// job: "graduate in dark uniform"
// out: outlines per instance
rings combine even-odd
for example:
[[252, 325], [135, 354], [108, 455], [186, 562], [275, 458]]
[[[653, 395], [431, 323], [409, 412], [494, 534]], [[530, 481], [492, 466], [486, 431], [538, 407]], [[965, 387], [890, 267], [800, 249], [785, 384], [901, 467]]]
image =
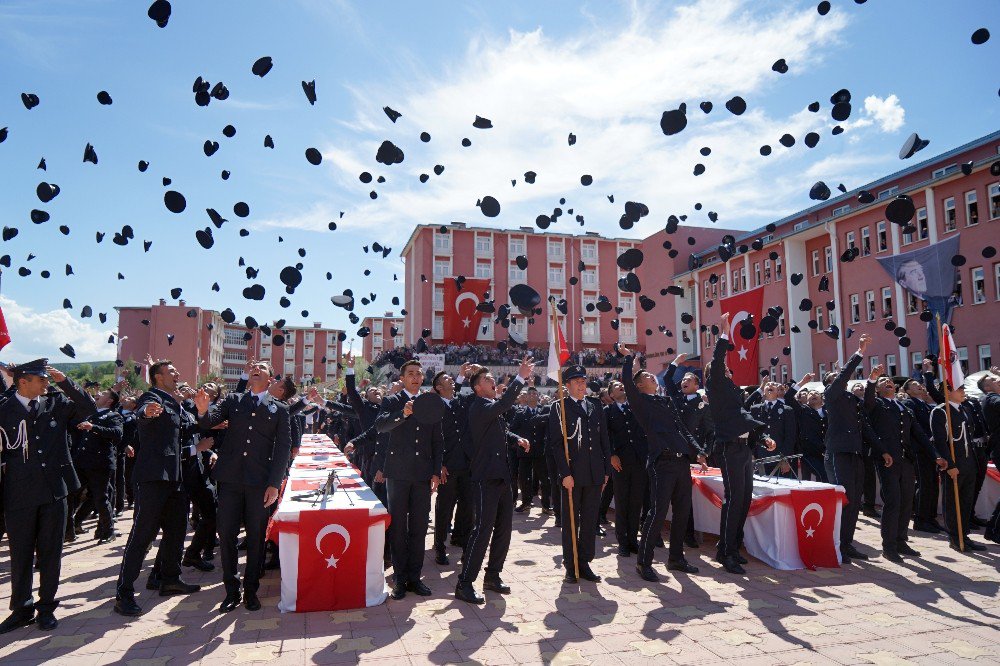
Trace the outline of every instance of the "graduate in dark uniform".
[[[941, 473], [943, 500], [943, 512], [951, 546], [954, 550], [964, 551], [960, 544], [956, 503], [955, 484], [958, 488], [958, 512], [961, 517], [962, 542], [965, 552], [986, 550], [986, 546], [972, 541], [968, 536], [973, 508], [977, 461], [971, 438], [967, 412], [960, 405], [966, 400], [964, 385], [959, 385], [948, 392], [948, 402], [935, 407], [931, 414], [931, 427], [938, 455], [946, 461], [948, 467]], [[948, 436], [948, 416], [945, 409], [950, 409], [951, 441]], [[952, 455], [952, 441], [954, 451]]]
[[[717, 341], [710, 364], [706, 370], [706, 390], [709, 400], [709, 407], [715, 427], [714, 456], [719, 463], [724, 485], [724, 502], [721, 508], [717, 558], [728, 572], [740, 575], [746, 573], [742, 566], [748, 562], [739, 552], [752, 497], [753, 477], [753, 450], [760, 446], [766, 451], [773, 451], [777, 444], [764, 433], [764, 425], [746, 409], [742, 390], [733, 382], [731, 372], [726, 365], [726, 355], [732, 345], [724, 332]], [[721, 331], [730, 331], [729, 313], [724, 313], [719, 326]]]
[[[571, 493], [577, 534], [572, 533], [572, 522], [564, 512], [562, 519], [563, 564], [566, 569], [564, 581], [571, 584], [577, 582], [574, 564], [573, 541], [577, 543], [579, 577], [597, 583], [602, 579], [590, 568], [590, 563], [595, 557], [599, 507], [602, 490], [610, 477], [610, 444], [605, 414], [601, 406], [587, 399], [587, 375], [584, 366], [573, 365], [563, 369], [562, 378], [568, 394], [562, 402], [554, 403], [549, 413], [548, 444], [553, 450], [563, 492], [562, 508], [568, 510]], [[568, 442], [569, 462], [566, 458], [564, 435]], [[563, 402], [565, 407], [565, 419], [561, 413]]]
[[615, 497], [615, 528], [619, 557], [626, 557], [639, 552], [638, 535], [641, 525], [640, 515], [648, 490], [648, 476], [646, 470], [648, 447], [646, 435], [627, 401], [623, 384], [616, 380], [610, 383], [608, 391], [613, 403], [604, 408], [608, 427], [611, 455], [610, 459]]
[[[977, 386], [982, 394], [981, 404], [983, 409], [983, 415], [989, 435], [988, 445], [993, 463], [1000, 469], [1000, 369], [993, 365], [988, 374], [982, 376], [978, 381]], [[992, 513], [984, 532], [984, 538], [995, 543], [1000, 543], [1000, 502], [998, 502]]]
[[[838, 373], [828, 373], [825, 379], [824, 402], [828, 418], [825, 465], [830, 482], [844, 487], [847, 501], [842, 510], [840, 541], [841, 560], [850, 564], [851, 558], [867, 560], [868, 556], [858, 550], [853, 543], [859, 511], [864, 480], [863, 446], [866, 438], [877, 444], [877, 439], [864, 413], [863, 402], [846, 389], [848, 382], [862, 362], [871, 338], [868, 334], [861, 334], [859, 341], [859, 347]], [[894, 463], [891, 455], [881, 451], [886, 468]]]
[[[52, 631], [58, 624], [55, 615], [64, 535], [67, 518], [67, 496], [80, 486], [70, 458], [67, 435], [69, 423], [89, 417], [97, 410], [93, 399], [58, 370], [47, 366], [47, 358], [9, 367], [14, 385], [0, 397], [0, 453], [3, 465], [3, 500], [5, 524], [10, 546], [11, 568], [10, 616], [0, 623], [0, 634], [37, 622], [40, 629]], [[39, 600], [34, 603], [32, 591], [33, 564], [37, 553], [39, 569]], [[62, 393], [49, 391], [49, 378], [57, 383]]]
[[[988, 448], [989, 433], [980, 401], [972, 396], [967, 396], [965, 401], [961, 403], [962, 407], [966, 412], [968, 425], [968, 434], [972, 443], [977, 466], [974, 495], [972, 504], [975, 508], [986, 477], [990, 455]], [[970, 521], [973, 527], [987, 527], [988, 521], [984, 518], [977, 516], [974, 509]]]
[[[795, 455], [798, 435], [795, 411], [781, 399], [785, 393], [778, 382], [766, 381], [761, 388], [751, 394], [746, 405], [754, 419], [764, 424], [764, 434], [776, 443], [775, 453], [784, 456]], [[790, 463], [783, 461], [779, 465], [780, 476], [788, 477], [793, 476]], [[759, 444], [754, 453], [757, 458], [766, 457], [767, 451]]]
[[473, 586], [489, 547], [489, 556], [484, 577], [484, 589], [506, 594], [511, 590], [500, 577], [511, 539], [513, 511], [513, 482], [505, 453], [511, 443], [526, 451], [530, 446], [527, 440], [510, 432], [505, 416], [522, 390], [534, 367], [529, 357], [525, 357], [520, 366], [518, 374], [499, 398], [495, 379], [487, 368], [479, 368], [469, 379], [475, 395], [468, 408], [468, 444], [475, 511], [474, 525], [465, 552], [462, 569], [455, 592], [456, 598], [471, 603], [484, 603], [485, 599], [476, 592]]
[[73, 461], [82, 486], [92, 499], [78, 510], [74, 519], [75, 526], [79, 528], [92, 507], [97, 513], [98, 521], [93, 537], [101, 543], [107, 543], [120, 535], [113, 528], [113, 515], [112, 498], [109, 494], [115, 476], [119, 451], [123, 449], [122, 444], [124, 421], [116, 410], [120, 396], [112, 389], [98, 392], [95, 401], [97, 412], [76, 425], [77, 434], [73, 454]]
[[432, 380], [433, 389], [447, 405], [442, 423], [444, 449], [441, 475], [442, 483], [438, 486], [435, 504], [434, 533], [433, 544], [436, 564], [446, 565], [450, 564], [446, 550], [446, 542], [450, 532], [452, 545], [464, 548], [474, 523], [473, 497], [473, 485], [470, 475], [470, 453], [468, 445], [468, 409], [475, 396], [471, 393], [457, 394], [471, 368], [467, 362], [461, 368], [457, 381], [444, 371], [437, 373]]
[[138, 447], [138, 419], [135, 412], [136, 400], [135, 396], [123, 396], [120, 401], [119, 410], [123, 420], [123, 433], [122, 444], [124, 463], [123, 468], [124, 481], [121, 493], [124, 508], [132, 509], [134, 502], [134, 486], [132, 480], [135, 458], [135, 453]]
[[[939, 503], [939, 494], [940, 478], [936, 461], [936, 451], [933, 457], [919, 450], [916, 465], [917, 486], [913, 522], [913, 530], [935, 534], [944, 531], [937, 519]], [[928, 391], [922, 380], [909, 379], [901, 386], [908, 397], [902, 402], [914, 414], [916, 423], [931, 440], [933, 436], [930, 427], [930, 413], [937, 404]], [[930, 360], [925, 359], [924, 367], [929, 370], [933, 367]]]
[[135, 487], [135, 509], [132, 527], [125, 546], [122, 563], [116, 586], [115, 612], [127, 616], [141, 616], [142, 610], [134, 599], [134, 583], [138, 576], [145, 556], [161, 527], [163, 531], [157, 556], [160, 596], [196, 593], [201, 586], [187, 583], [180, 578], [182, 554], [187, 520], [189, 500], [183, 486], [182, 465], [187, 458], [199, 455], [198, 446], [189, 443], [197, 432], [197, 424], [189, 412], [182, 408], [174, 394], [178, 387], [179, 373], [169, 359], [151, 363], [149, 370], [152, 387], [140, 396], [136, 405], [138, 420], [138, 445], [133, 472]]
[[[798, 446], [797, 452], [802, 454], [800, 469], [801, 478], [805, 480], [811, 479], [826, 483], [827, 479], [823, 458], [825, 450], [825, 440], [827, 425], [827, 419], [823, 401], [823, 394], [817, 391], [808, 391], [804, 405], [798, 401], [794, 384], [786, 394], [785, 402], [797, 416]], [[805, 384], [813, 378], [809, 372], [799, 384]]]
[[[870, 422], [882, 445], [892, 458], [892, 465], [877, 464], [883, 506], [881, 518], [881, 529], [883, 556], [890, 561], [902, 562], [902, 555], [919, 556], [919, 552], [908, 545], [907, 530], [912, 513], [916, 479], [915, 462], [921, 449], [925, 455], [937, 455], [930, 440], [916, 422], [915, 416], [896, 397], [896, 388], [891, 378], [884, 375], [884, 366], [879, 365], [872, 369], [865, 391], [864, 406]], [[937, 463], [941, 469], [947, 469], [947, 462], [938, 456]]]
[[510, 425], [511, 431], [529, 441], [529, 450], [519, 449], [518, 456], [519, 465], [518, 480], [521, 493], [521, 504], [514, 510], [519, 513], [528, 512], [533, 505], [533, 498], [540, 493], [543, 514], [551, 514], [550, 499], [551, 494], [550, 483], [545, 458], [545, 443], [547, 432], [547, 418], [538, 418], [547, 412], [539, 407], [539, 395], [537, 389], [531, 385], [524, 393], [524, 404], [517, 408]]
[[401, 600], [409, 590], [421, 596], [429, 596], [431, 591], [421, 579], [432, 494], [439, 484], [444, 452], [442, 423], [422, 424], [413, 417], [413, 401], [417, 398], [423, 379], [423, 370], [418, 360], [404, 362], [399, 371], [403, 390], [382, 400], [380, 413], [375, 424], [379, 433], [388, 433], [387, 441], [379, 440], [373, 463], [376, 483], [385, 482], [391, 523], [387, 532], [395, 578], [391, 596]]
[[200, 389], [195, 398], [199, 428], [208, 429], [228, 420], [228, 429], [213, 473], [218, 485], [218, 504], [217, 517], [220, 551], [226, 596], [219, 608], [220, 612], [229, 612], [239, 605], [241, 599], [237, 541], [241, 525], [246, 525], [247, 562], [242, 585], [243, 591], [242, 600], [247, 610], [255, 611], [261, 608], [257, 593], [262, 566], [265, 532], [269, 514], [268, 508], [278, 500], [278, 493], [286, 472], [291, 446], [291, 430], [288, 406], [270, 393], [271, 371], [267, 363], [257, 362], [250, 369], [246, 392], [230, 394], [211, 407], [208, 393]]

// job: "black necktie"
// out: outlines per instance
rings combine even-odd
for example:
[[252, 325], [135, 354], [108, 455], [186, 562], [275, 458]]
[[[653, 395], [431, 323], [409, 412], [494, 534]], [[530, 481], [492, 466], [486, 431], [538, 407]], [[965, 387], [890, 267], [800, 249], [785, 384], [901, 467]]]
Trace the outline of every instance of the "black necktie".
[[38, 415], [38, 401], [35, 399], [30, 399], [28, 406], [29, 410], [29, 415], [33, 421]]

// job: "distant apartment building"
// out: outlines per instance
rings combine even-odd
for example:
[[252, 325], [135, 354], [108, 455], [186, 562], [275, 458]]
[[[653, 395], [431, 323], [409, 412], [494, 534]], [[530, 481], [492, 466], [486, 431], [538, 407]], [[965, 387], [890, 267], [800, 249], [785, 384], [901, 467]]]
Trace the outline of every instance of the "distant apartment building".
[[[360, 325], [369, 329], [372, 333], [363, 339], [362, 349], [360, 351], [365, 359], [373, 359], [383, 352], [404, 345], [405, 335], [405, 321], [403, 316], [396, 316], [390, 311], [379, 317], [365, 317]], [[354, 350], [356, 354], [360, 350]]]

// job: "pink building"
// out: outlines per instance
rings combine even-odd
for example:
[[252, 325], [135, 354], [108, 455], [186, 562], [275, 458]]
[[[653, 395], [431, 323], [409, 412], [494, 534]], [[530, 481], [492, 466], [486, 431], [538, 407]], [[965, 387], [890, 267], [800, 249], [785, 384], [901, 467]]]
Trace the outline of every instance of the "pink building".
[[[340, 330], [322, 327], [322, 322], [313, 322], [312, 327], [286, 327], [279, 333], [285, 337], [282, 345], [274, 344], [274, 336], [262, 336], [259, 359], [270, 362], [276, 374], [292, 377], [296, 383], [327, 383], [335, 381], [339, 377], [337, 362], [341, 354]], [[275, 336], [280, 334], [275, 330]]]
[[[694, 304], [684, 309], [695, 317], [689, 326], [676, 319], [675, 331], [686, 331], [692, 343], [677, 345], [678, 349], [696, 355], [712, 349], [716, 337], [702, 328], [719, 322], [719, 299], [750, 289], [764, 288], [764, 309], [777, 304], [785, 309], [779, 330], [760, 338], [760, 368], [771, 368], [772, 376], [797, 378], [807, 371], [823, 374], [856, 350], [858, 334], [869, 333], [874, 337], [864, 364], [865, 372], [882, 362], [891, 375], [909, 375], [919, 365], [926, 350], [926, 325], [917, 318], [924, 305], [906, 293], [876, 261], [877, 257], [907, 252], [960, 234], [960, 252], [968, 261], [956, 268], [962, 305], [954, 310], [953, 321], [960, 357], [970, 372], [986, 369], [994, 362], [1000, 326], [1000, 258], [983, 249], [1000, 246], [1000, 178], [990, 174], [990, 166], [1000, 158], [1000, 132], [996, 132], [775, 222], [774, 232], [761, 229], [737, 235], [737, 246], [763, 240], [763, 247], [720, 262], [715, 247], [699, 253], [703, 267], [669, 277], [689, 292]], [[900, 193], [911, 197], [917, 209], [914, 234], [901, 234], [902, 227], [885, 220], [885, 205]], [[885, 325], [890, 321], [905, 328], [912, 344], [905, 348]], [[832, 324], [844, 332], [853, 328], [854, 337], [835, 340], [821, 332]], [[861, 254], [851, 263], [840, 262], [840, 256], [850, 247], [857, 247]], [[858, 192], [864, 188], [878, 199], [871, 204], [859, 204]], [[787, 276], [800, 272], [805, 279], [793, 286]], [[805, 297], [813, 302], [808, 313], [798, 310]], [[973, 163], [971, 174], [965, 175], [959, 165]], [[824, 276], [828, 281], [828, 292], [818, 289]], [[665, 269], [658, 276], [665, 281], [669, 274]], [[803, 332], [792, 335], [793, 324]], [[780, 359], [772, 369], [770, 358]]]
[[[550, 296], [568, 301], [568, 316], [564, 318], [567, 343], [572, 351], [608, 349], [619, 340], [646, 350], [645, 318], [652, 322], [673, 321], [673, 295], [655, 299], [658, 305], [647, 318], [640, 307], [636, 294], [619, 291], [618, 279], [625, 274], [616, 264], [617, 257], [628, 248], [642, 248], [646, 259], [637, 272], [646, 294], [656, 294], [654, 289], [669, 282], [655, 279], [661, 273], [671, 277], [687, 264], [687, 253], [714, 246], [728, 230], [695, 228], [677, 234], [674, 242], [691, 235], [695, 245], [686, 245], [675, 261], [663, 246], [666, 235], [661, 233], [644, 240], [629, 238], [606, 238], [593, 231], [578, 235], [543, 232], [533, 227], [506, 230], [471, 226], [453, 221], [444, 233], [435, 225], [417, 225], [401, 254], [405, 263], [406, 307], [404, 341], [413, 345], [423, 329], [432, 330], [430, 343], [442, 343], [444, 316], [444, 281], [458, 276], [489, 279], [497, 305], [508, 302], [509, 287], [521, 282], [532, 286], [545, 300]], [[529, 346], [544, 347], [548, 342], [548, 331], [543, 317], [530, 326], [522, 317], [512, 327], [527, 339]], [[494, 344], [508, 338], [506, 331], [494, 330], [494, 321], [485, 317], [478, 338], [482, 344]], [[604, 295], [613, 306], [622, 308], [617, 332], [612, 325], [613, 315], [586, 308]], [[514, 260], [520, 255], [528, 258], [528, 267], [522, 271]]]
[[361, 351], [363, 358], [369, 360], [373, 359], [383, 352], [404, 344], [405, 332], [405, 321], [403, 316], [395, 316], [391, 311], [386, 313], [381, 317], [364, 317], [360, 326], [370, 328], [371, 334], [363, 339], [363, 347]]

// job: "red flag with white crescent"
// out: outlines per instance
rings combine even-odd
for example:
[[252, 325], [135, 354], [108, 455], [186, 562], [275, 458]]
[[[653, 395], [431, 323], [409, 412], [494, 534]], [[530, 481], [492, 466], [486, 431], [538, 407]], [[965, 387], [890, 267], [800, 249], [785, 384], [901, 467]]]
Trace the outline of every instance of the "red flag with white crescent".
[[839, 494], [835, 488], [829, 488], [811, 491], [795, 490], [788, 495], [794, 514], [800, 556], [805, 567], [812, 570], [817, 567], [836, 568], [840, 566], [838, 553], [834, 543], [834, 534]]
[[940, 349], [939, 366], [943, 374], [943, 378], [948, 384], [950, 389], [953, 389], [964, 384], [965, 379], [950, 326], [944, 323]]
[[443, 342], [448, 343], [463, 344], [476, 342], [481, 321], [484, 313], [476, 309], [485, 293], [490, 289], [490, 279], [467, 279], [463, 284], [463, 289], [459, 291], [453, 279], [446, 279], [444, 285], [444, 291]]
[[734, 348], [727, 353], [727, 364], [732, 372], [734, 384], [745, 386], [751, 386], [759, 383], [758, 368], [758, 333], [753, 334], [752, 339], [746, 339], [740, 335], [740, 323], [749, 316], [756, 326], [760, 324], [763, 302], [763, 288], [757, 288], [720, 300], [721, 312], [730, 314], [730, 330], [719, 332], [727, 334]]
[[299, 549], [295, 612], [366, 608], [366, 565], [368, 549], [368, 532], [372, 522], [368, 508], [302, 511], [299, 517]]

